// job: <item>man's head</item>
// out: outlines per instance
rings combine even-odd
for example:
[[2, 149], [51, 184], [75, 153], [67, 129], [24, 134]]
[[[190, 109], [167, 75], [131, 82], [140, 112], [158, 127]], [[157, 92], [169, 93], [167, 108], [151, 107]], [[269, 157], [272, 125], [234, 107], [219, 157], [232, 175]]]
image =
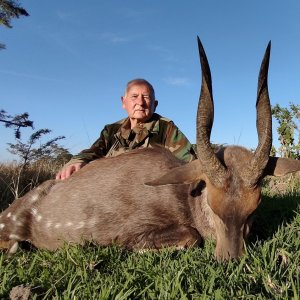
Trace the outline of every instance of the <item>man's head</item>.
[[132, 128], [139, 123], [143, 123], [151, 118], [159, 102], [155, 98], [155, 93], [152, 85], [147, 81], [143, 79], [134, 79], [127, 83], [126, 89], [125, 91], [125, 95], [121, 97], [122, 102], [122, 106], [127, 112], [130, 119]]

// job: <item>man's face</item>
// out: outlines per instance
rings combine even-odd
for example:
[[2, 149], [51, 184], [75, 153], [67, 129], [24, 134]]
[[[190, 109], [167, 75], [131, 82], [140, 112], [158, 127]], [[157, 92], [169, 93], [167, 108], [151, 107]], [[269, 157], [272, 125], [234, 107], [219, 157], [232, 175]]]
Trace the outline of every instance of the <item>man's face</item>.
[[143, 84], [135, 84], [130, 86], [125, 95], [122, 99], [122, 106], [127, 112], [130, 119], [132, 123], [143, 123], [150, 119], [154, 112], [158, 102], [154, 99], [148, 86]]

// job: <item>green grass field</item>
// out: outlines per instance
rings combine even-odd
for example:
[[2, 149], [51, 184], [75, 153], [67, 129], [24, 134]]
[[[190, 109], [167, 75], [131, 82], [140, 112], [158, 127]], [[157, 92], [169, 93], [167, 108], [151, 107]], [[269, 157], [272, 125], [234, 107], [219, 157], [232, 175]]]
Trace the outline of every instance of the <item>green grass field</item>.
[[[274, 186], [264, 188], [263, 200], [257, 211], [255, 221], [247, 245], [247, 254], [239, 260], [219, 263], [214, 258], [214, 242], [206, 241], [204, 247], [177, 251], [173, 249], [167, 249], [157, 252], [136, 253], [124, 250], [117, 247], [99, 247], [94, 245], [78, 246], [66, 246], [57, 252], [53, 252], [31, 249], [22, 249], [17, 254], [9, 258], [4, 252], [0, 253], [0, 299], [15, 299], [300, 299], [300, 191], [298, 181], [289, 181], [284, 193], [274, 192]], [[19, 292], [24, 298], [16, 298]]]

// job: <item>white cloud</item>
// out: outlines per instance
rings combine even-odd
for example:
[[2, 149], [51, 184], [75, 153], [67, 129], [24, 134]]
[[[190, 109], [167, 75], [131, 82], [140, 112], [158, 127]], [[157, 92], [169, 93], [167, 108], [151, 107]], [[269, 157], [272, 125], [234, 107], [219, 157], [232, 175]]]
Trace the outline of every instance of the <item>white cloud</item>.
[[149, 45], [148, 48], [152, 51], [154, 52], [166, 61], [171, 62], [178, 62], [179, 60], [174, 56], [173, 52], [168, 49], [165, 48], [161, 46], [155, 45]]
[[189, 80], [187, 79], [189, 78], [179, 77], [167, 77], [169, 78], [165, 78], [164, 80], [167, 84], [177, 86], [186, 86], [190, 84]]
[[6, 75], [18, 77], [22, 77], [24, 78], [36, 80], [48, 81], [59, 82], [63, 82], [60, 80], [55, 79], [57, 78], [52, 78], [38, 75], [25, 73], [17, 72], [12, 71], [0, 70], [0, 73]]
[[57, 11], [56, 14], [59, 19], [63, 21], [68, 20], [71, 18], [72, 18], [72, 14], [67, 12], [59, 11]]
[[100, 38], [110, 43], [124, 43], [128, 42], [133, 38], [118, 35], [113, 33], [102, 33]]

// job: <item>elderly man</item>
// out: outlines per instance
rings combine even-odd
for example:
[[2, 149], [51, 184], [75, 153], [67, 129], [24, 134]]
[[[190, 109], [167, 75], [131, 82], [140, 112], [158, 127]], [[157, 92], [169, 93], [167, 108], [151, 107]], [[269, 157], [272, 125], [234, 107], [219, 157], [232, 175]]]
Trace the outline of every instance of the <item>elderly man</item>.
[[127, 111], [128, 117], [112, 124], [106, 125], [102, 131], [100, 136], [90, 148], [82, 151], [71, 159], [56, 176], [56, 179], [65, 179], [91, 161], [103, 157], [115, 156], [133, 149], [139, 148], [150, 147], [155, 144], [160, 144], [167, 148], [178, 158], [184, 161], [189, 162], [197, 157], [189, 141], [171, 120], [154, 113], [159, 102], [155, 98], [155, 93], [151, 84], [147, 81], [143, 79], [134, 79], [127, 84], [124, 96], [121, 97], [123, 109]]

